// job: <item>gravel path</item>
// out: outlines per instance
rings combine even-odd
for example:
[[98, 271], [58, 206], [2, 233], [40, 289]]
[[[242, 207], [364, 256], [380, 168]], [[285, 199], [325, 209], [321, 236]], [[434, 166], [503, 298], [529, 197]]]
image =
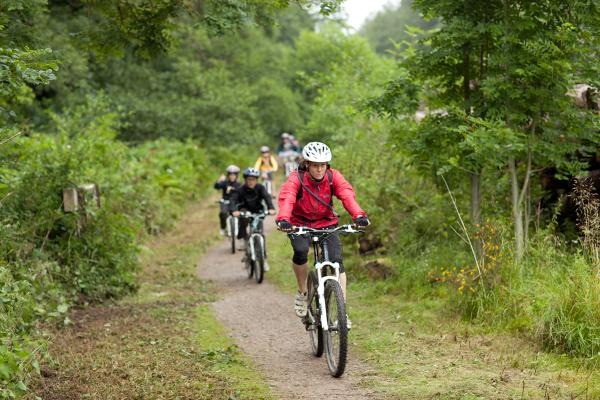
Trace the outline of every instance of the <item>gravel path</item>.
[[[268, 281], [268, 273], [262, 285], [257, 285], [254, 280], [247, 279], [241, 263], [242, 253], [231, 254], [228, 241], [222, 241], [206, 253], [199, 263], [198, 273], [201, 278], [215, 282], [222, 289], [222, 298], [212, 305], [217, 317], [229, 330], [243, 352], [250, 356], [265, 376], [275, 395], [283, 399], [373, 399], [377, 397], [373, 392], [359, 386], [360, 382], [368, 380], [370, 373], [369, 368], [351, 353], [345, 373], [342, 378], [337, 379], [330, 376], [324, 356], [316, 359], [311, 353], [308, 336], [303, 326], [293, 312], [293, 297], [282, 293]], [[265, 224], [267, 233], [272, 230], [271, 224]]]

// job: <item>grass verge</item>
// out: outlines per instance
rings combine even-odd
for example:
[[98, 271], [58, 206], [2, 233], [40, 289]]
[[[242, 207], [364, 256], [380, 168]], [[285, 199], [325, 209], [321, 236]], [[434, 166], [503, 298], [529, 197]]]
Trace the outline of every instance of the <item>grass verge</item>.
[[249, 359], [241, 354], [212, 314], [208, 305], [216, 296], [214, 289], [196, 277], [196, 265], [199, 255], [218, 239], [215, 222], [217, 207], [194, 206], [185, 214], [185, 218], [169, 233], [148, 244], [141, 257], [143, 268], [139, 278], [141, 285], [139, 293], [112, 304], [73, 311], [69, 317], [73, 324], [63, 329], [53, 330], [50, 351], [52, 361], [42, 366], [41, 376], [32, 383], [31, 398], [54, 399], [228, 399], [271, 399], [270, 390]]
[[[444, 299], [424, 296], [417, 299], [413, 293], [407, 293], [398, 278], [374, 281], [365, 277], [358, 268], [361, 261], [358, 257], [346, 257], [346, 267], [349, 272], [349, 313], [353, 321], [353, 328], [350, 339], [353, 353], [368, 361], [379, 372], [369, 385], [389, 398], [432, 399], [566, 399], [581, 398], [588, 399], [600, 397], [600, 376], [597, 371], [580, 369], [578, 362], [568, 357], [544, 352], [532, 342], [468, 323], [455, 317], [456, 313], [449, 309]], [[285, 235], [275, 232], [267, 238], [271, 270], [266, 278], [277, 284], [283, 291], [291, 293], [295, 290], [295, 280], [291, 267], [291, 247]], [[345, 250], [346, 255], [354, 252], [347, 246]]]

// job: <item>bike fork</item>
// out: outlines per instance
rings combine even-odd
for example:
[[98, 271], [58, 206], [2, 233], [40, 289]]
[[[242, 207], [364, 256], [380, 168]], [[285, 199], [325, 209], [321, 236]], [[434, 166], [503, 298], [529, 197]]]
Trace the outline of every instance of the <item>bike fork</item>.
[[328, 331], [329, 329], [327, 321], [327, 315], [325, 299], [324, 292], [324, 282], [321, 280], [319, 280], [319, 285], [317, 291], [317, 292], [319, 299], [319, 303], [321, 310], [320, 316], [321, 320], [321, 325], [324, 331]]
[[[319, 304], [321, 311], [321, 325], [324, 331], [328, 331], [329, 329], [327, 318], [326, 301], [324, 291], [325, 293], [325, 285], [328, 280], [333, 280], [339, 282], [339, 264], [337, 263], [324, 262], [324, 263], [318, 265], [316, 269], [317, 269], [317, 276], [319, 284], [318, 285], [317, 292], [319, 299]], [[322, 270], [325, 265], [332, 267], [335, 272], [335, 276], [328, 275], [324, 277], [322, 275]]]

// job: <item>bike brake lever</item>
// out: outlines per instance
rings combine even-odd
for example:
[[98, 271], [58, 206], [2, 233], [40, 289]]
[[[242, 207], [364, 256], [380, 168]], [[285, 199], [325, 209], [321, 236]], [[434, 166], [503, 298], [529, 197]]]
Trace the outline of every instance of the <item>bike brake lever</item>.
[[350, 233], [365, 233], [365, 231], [360, 229], [356, 229], [358, 226], [355, 224], [351, 224], [353, 225], [349, 225], [347, 229], [343, 232]]

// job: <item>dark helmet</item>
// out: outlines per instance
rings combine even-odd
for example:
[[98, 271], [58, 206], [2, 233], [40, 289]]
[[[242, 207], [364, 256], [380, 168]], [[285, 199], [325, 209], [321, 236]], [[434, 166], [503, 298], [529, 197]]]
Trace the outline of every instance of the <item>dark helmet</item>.
[[260, 176], [260, 172], [255, 168], [251, 167], [244, 169], [243, 176], [245, 178], [250, 177], [254, 177], [258, 178]]

